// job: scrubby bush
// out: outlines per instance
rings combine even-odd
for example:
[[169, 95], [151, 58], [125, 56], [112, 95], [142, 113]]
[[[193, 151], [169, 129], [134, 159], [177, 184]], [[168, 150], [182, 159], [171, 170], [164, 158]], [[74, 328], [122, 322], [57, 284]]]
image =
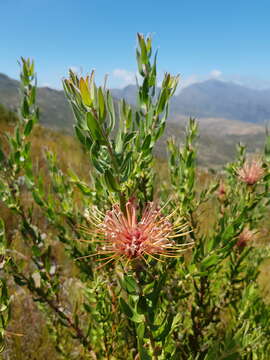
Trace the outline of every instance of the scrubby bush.
[[[94, 74], [82, 78], [71, 71], [62, 84], [75, 116], [75, 133], [84, 150], [85, 167], [90, 165], [89, 179], [83, 179], [72, 170], [60, 167], [57, 155], [44, 148], [44, 166], [41, 172], [32, 159], [30, 137], [39, 116], [37, 105], [34, 65], [29, 59], [22, 59], [20, 116], [13, 135], [2, 139], [0, 178], [0, 198], [3, 205], [13, 212], [16, 225], [9, 229], [2, 220], [0, 229], [1, 251], [1, 325], [0, 340], [7, 343], [7, 350], [2, 353], [6, 360], [19, 335], [7, 326], [17, 322], [12, 317], [12, 308], [20, 289], [27, 289], [26, 296], [36, 303], [47, 325], [47, 330], [59, 359], [228, 359], [269, 359], [270, 308], [258, 283], [261, 264], [269, 258], [269, 245], [261, 242], [263, 224], [269, 210], [269, 167], [270, 145], [267, 136], [264, 156], [256, 159], [246, 159], [244, 146], [239, 146], [236, 161], [228, 165], [222, 175], [209, 177], [205, 184], [198, 184], [199, 171], [196, 167], [196, 142], [198, 127], [194, 119], [190, 119], [186, 132], [186, 141], [181, 147], [173, 140], [168, 141], [168, 177], [158, 178], [159, 167], [153, 155], [154, 146], [164, 132], [169, 108], [169, 101], [176, 89], [179, 78], [166, 73], [161, 88], [157, 88], [156, 54], [152, 60], [152, 40], [139, 34], [136, 54], [138, 66], [138, 104], [134, 109], [123, 100], [119, 102], [118, 112], [109, 90], [95, 85]], [[44, 358], [40, 351], [28, 356], [32, 359]]]

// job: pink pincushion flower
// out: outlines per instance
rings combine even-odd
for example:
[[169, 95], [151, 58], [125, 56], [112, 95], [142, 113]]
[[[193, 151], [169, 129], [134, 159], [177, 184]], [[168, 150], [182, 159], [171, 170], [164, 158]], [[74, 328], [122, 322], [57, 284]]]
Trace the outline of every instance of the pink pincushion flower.
[[254, 160], [251, 162], [245, 162], [242, 168], [238, 169], [237, 173], [241, 181], [242, 181], [249, 185], [253, 185], [255, 184], [263, 177], [264, 173], [264, 169], [262, 168], [262, 164], [260, 161]]
[[225, 186], [223, 182], [220, 182], [217, 192], [217, 196], [220, 201], [223, 201], [226, 196], [226, 190]]
[[105, 217], [101, 221], [102, 215], [99, 211], [97, 216], [88, 212], [87, 217], [89, 221], [97, 227], [95, 234], [97, 234], [102, 245], [96, 255], [111, 255], [105, 258], [109, 262], [115, 259], [124, 258], [131, 260], [137, 258], [142, 258], [146, 255], [154, 257], [158, 255], [170, 257], [174, 257], [180, 251], [182, 251], [181, 247], [191, 244], [186, 244], [176, 245], [172, 238], [178, 236], [188, 234], [182, 231], [186, 228], [186, 224], [181, 226], [174, 226], [169, 220], [170, 216], [163, 216], [160, 209], [158, 209], [154, 203], [147, 204], [140, 219], [138, 219], [136, 201], [132, 199], [126, 203], [125, 212], [121, 211], [119, 204], [114, 205], [111, 210], [106, 213]]
[[246, 247], [249, 242], [255, 239], [255, 236], [257, 232], [256, 230], [251, 230], [247, 227], [246, 226], [240, 234], [239, 234], [237, 243], [236, 244], [238, 248], [242, 248]]

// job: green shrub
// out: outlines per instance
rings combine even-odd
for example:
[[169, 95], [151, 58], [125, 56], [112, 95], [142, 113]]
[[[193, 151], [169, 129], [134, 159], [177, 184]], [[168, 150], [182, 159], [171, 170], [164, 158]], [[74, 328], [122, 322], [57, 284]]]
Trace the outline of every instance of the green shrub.
[[[198, 127], [194, 119], [190, 119], [186, 132], [185, 144], [179, 148], [172, 139], [168, 143], [168, 177], [158, 184], [159, 168], [153, 155], [153, 148], [164, 131], [169, 109], [169, 101], [176, 89], [179, 78], [166, 73], [161, 88], [157, 88], [156, 54], [152, 60], [152, 39], [138, 34], [137, 63], [140, 76], [138, 88], [138, 106], [132, 109], [123, 99], [120, 103], [116, 118], [115, 103], [108, 89], [96, 86], [93, 72], [90, 76], [79, 77], [72, 70], [62, 83], [76, 120], [75, 133], [83, 149], [82, 166], [92, 170], [88, 177], [83, 177], [65, 166], [60, 167], [57, 154], [45, 149], [42, 170], [33, 162], [31, 135], [39, 117], [36, 99], [34, 63], [27, 59], [22, 59], [20, 116], [13, 133], [8, 139], [8, 147], [0, 151], [0, 197], [2, 204], [14, 214], [16, 225], [5, 234], [3, 221], [1, 227], [2, 290], [1, 297], [1, 341], [18, 350], [23, 340], [18, 340], [19, 333], [12, 332], [8, 327], [10, 308], [17, 302], [14, 312], [19, 310], [18, 299], [32, 299], [43, 315], [36, 318], [37, 322], [46, 322], [47, 328], [41, 327], [40, 346], [34, 355], [30, 343], [27, 358], [47, 358], [46, 348], [53, 345], [59, 359], [228, 359], [269, 359], [270, 309], [263, 297], [257, 281], [261, 264], [269, 258], [269, 245], [259, 246], [260, 227], [269, 207], [269, 153], [267, 145], [261, 159], [247, 160], [244, 147], [239, 146], [237, 160], [228, 165], [220, 179], [212, 177], [198, 187], [199, 174], [196, 168], [196, 142]], [[25, 333], [29, 324], [26, 319], [20, 331]], [[18, 326], [11, 312], [11, 326]], [[9, 298], [6, 283], [13, 295]]]

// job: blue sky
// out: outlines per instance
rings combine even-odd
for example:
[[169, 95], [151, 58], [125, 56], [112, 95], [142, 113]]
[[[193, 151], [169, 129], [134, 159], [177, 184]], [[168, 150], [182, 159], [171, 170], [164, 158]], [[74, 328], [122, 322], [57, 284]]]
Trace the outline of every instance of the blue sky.
[[182, 78], [182, 86], [210, 78], [235, 81], [253, 87], [270, 87], [270, 1], [259, 0], [255, 1], [247, 0], [218, 0], [214, 1], [206, 0], [189, 1], [173, 0], [162, 1], [142, 0], [131, 1], [113, 0], [0, 0], [0, 72], [17, 79], [19, 71], [17, 60], [22, 56], [29, 56], [35, 60], [39, 85], [61, 88], [61, 80], [67, 73], [69, 66], [86, 73], [95, 68], [99, 83], [106, 73], [109, 73], [109, 87], [121, 87], [133, 81], [136, 70], [135, 55], [136, 33], [152, 34], [154, 47], [159, 49], [158, 65], [160, 77], [166, 71], [180, 74]]

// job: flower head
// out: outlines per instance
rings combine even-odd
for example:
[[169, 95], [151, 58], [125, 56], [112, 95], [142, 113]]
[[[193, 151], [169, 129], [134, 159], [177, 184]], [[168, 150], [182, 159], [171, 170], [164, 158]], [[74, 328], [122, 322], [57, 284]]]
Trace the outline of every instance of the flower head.
[[249, 242], [255, 239], [255, 236], [257, 232], [256, 230], [251, 230], [247, 227], [246, 226], [240, 234], [239, 233], [237, 244], [236, 242], [236, 246], [239, 248], [243, 248], [246, 247]]
[[261, 162], [257, 160], [254, 160], [250, 162], [245, 162], [242, 168], [238, 169], [237, 173], [241, 181], [242, 181], [249, 185], [253, 185], [257, 183], [263, 176], [264, 174], [264, 170]]
[[110, 261], [121, 258], [125, 258], [129, 260], [138, 258], [142, 258], [146, 255], [153, 257], [160, 255], [162, 256], [173, 257], [183, 250], [183, 246], [185, 247], [191, 243], [177, 245], [171, 238], [187, 234], [184, 230], [187, 225], [175, 226], [170, 222], [170, 216], [164, 216], [159, 208], [153, 203], [148, 203], [143, 212], [141, 218], [138, 218], [137, 211], [137, 206], [135, 200], [131, 199], [126, 204], [124, 213], [121, 209], [119, 205], [115, 204], [109, 212], [108, 210], [102, 220], [102, 215], [99, 211], [98, 216], [88, 213], [88, 219], [92, 224], [95, 222], [96, 228], [95, 232], [98, 236], [102, 247], [98, 250], [97, 255], [109, 255], [105, 259]]
[[220, 182], [217, 192], [217, 196], [218, 198], [221, 202], [225, 199], [226, 195], [226, 188], [223, 182]]

